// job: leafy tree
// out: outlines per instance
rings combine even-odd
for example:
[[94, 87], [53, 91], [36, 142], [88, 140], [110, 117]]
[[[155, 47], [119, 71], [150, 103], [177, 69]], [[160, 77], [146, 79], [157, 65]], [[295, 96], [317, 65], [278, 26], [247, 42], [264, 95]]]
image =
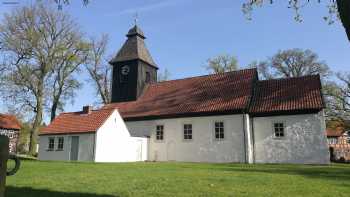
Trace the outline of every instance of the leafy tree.
[[214, 73], [222, 73], [237, 70], [238, 68], [238, 61], [236, 58], [236, 57], [226, 54], [224, 55], [219, 55], [215, 57], [211, 58], [208, 59], [206, 64], [205, 67], [209, 72]]
[[77, 31], [71, 31], [66, 33], [66, 38], [62, 40], [61, 44], [62, 50], [56, 52], [55, 57], [56, 62], [52, 71], [51, 83], [49, 85], [53, 88], [50, 88], [51, 97], [50, 102], [51, 100], [50, 114], [51, 112], [51, 121], [53, 121], [56, 115], [58, 109], [62, 111], [64, 106], [67, 101], [74, 101], [75, 94], [76, 90], [80, 88], [81, 84], [76, 77], [74, 73], [78, 72], [81, 65], [87, 60], [89, 48], [89, 45], [81, 40], [81, 34]]
[[95, 85], [96, 89], [96, 93], [100, 98], [103, 104], [107, 104], [110, 103], [111, 99], [110, 86], [111, 88], [111, 68], [106, 59], [106, 50], [108, 43], [108, 35], [104, 34], [106, 35], [102, 35], [100, 39], [96, 39], [92, 38], [90, 40], [90, 51], [88, 61], [86, 65], [86, 68], [90, 76], [90, 81]]
[[73, 36], [77, 31], [77, 26], [67, 14], [58, 11], [49, 5], [40, 3], [36, 4], [15, 9], [10, 13], [4, 15], [0, 28], [0, 33], [1, 53], [3, 61], [0, 66], [5, 71], [1, 73], [3, 82], [1, 90], [6, 102], [17, 110], [26, 111], [34, 116], [32, 127], [30, 133], [30, 140], [29, 149], [32, 154], [34, 150], [34, 140], [42, 123], [44, 111], [44, 109], [50, 102], [50, 89], [53, 89], [51, 82], [55, 80], [51, 78], [57, 76], [55, 72], [62, 62], [68, 62], [60, 58], [68, 57], [69, 62], [75, 62], [69, 58], [73, 56], [65, 50], [70, 47], [66, 45], [68, 40], [72, 41], [72, 37], [78, 42], [81, 40]]
[[309, 50], [293, 49], [286, 50], [280, 51], [272, 57], [267, 59], [269, 60], [258, 63], [257, 62], [253, 63], [258, 68], [259, 72], [262, 77], [267, 79], [276, 78], [281, 78], [298, 77], [308, 75], [312, 75], [319, 74], [323, 77], [327, 77], [330, 73], [328, 65], [322, 61], [319, 60], [317, 54]]
[[[324, 0], [329, 3], [327, 3], [328, 14], [327, 15], [323, 17], [326, 22], [328, 22], [328, 24], [333, 24], [336, 19], [340, 18], [341, 21], [344, 27], [347, 34], [348, 39], [350, 40], [350, 1], [348, 0]], [[294, 19], [299, 22], [302, 22], [302, 17], [300, 13], [300, 10], [310, 4], [310, 0], [287, 0], [289, 1], [284, 1], [288, 3], [288, 8], [293, 10], [295, 13]], [[246, 0], [242, 7], [243, 12], [245, 13], [248, 19], [251, 19], [251, 14], [253, 9], [257, 7], [261, 7], [265, 4], [268, 3], [272, 4], [276, 2], [272, 0]], [[312, 2], [316, 2], [321, 3], [321, 0], [315, 0]]]

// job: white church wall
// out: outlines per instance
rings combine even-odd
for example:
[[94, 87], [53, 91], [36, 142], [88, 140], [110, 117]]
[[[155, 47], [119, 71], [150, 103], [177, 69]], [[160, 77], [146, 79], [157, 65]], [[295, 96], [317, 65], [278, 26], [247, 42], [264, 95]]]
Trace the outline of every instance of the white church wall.
[[[149, 159], [153, 161], [176, 161], [199, 162], [245, 162], [243, 124], [243, 114], [235, 115], [211, 116], [203, 117], [179, 118], [145, 121], [135, 121], [126, 123], [130, 132], [134, 135], [150, 135]], [[215, 121], [223, 121], [225, 130], [225, 138], [222, 140], [215, 139], [214, 130], [214, 125]], [[183, 124], [192, 124], [193, 140], [184, 140], [183, 131]], [[156, 129], [156, 125], [164, 125], [164, 141], [157, 141], [155, 135]]]
[[[329, 155], [325, 132], [323, 112], [315, 114], [289, 115], [264, 117], [255, 117], [253, 120], [254, 137], [255, 147], [255, 161], [258, 163], [293, 163], [316, 164], [329, 164]], [[280, 122], [284, 123], [285, 131], [285, 137], [279, 138], [274, 137], [274, 131], [273, 124]]]
[[116, 109], [111, 115], [105, 122], [98, 130], [96, 140], [96, 147], [95, 162], [119, 162], [142, 161], [147, 160], [147, 138], [141, 137], [132, 137], [129, 132], [125, 124], [118, 111]]
[[[41, 160], [65, 161], [70, 161], [71, 143], [71, 137], [74, 136], [78, 136], [79, 138], [79, 142], [78, 161], [93, 161], [94, 151], [94, 143], [95, 133], [88, 133], [84, 134], [80, 134], [62, 135], [41, 135], [39, 138], [39, 146], [38, 159]], [[58, 146], [58, 138], [63, 136], [64, 140], [63, 150], [57, 150]], [[49, 138], [55, 138], [55, 146], [53, 150], [48, 150], [49, 140]]]

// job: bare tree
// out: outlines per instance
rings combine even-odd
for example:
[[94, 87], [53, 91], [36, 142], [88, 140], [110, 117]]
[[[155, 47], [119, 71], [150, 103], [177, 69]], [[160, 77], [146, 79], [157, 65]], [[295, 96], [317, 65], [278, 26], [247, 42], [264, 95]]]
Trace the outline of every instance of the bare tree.
[[207, 59], [207, 65], [206, 63], [205, 67], [209, 72], [214, 73], [222, 73], [237, 70], [238, 68], [238, 63], [237, 59], [233, 56], [227, 55], [229, 54], [225, 54], [223, 55], [219, 55], [215, 57]]
[[[335, 20], [340, 19], [346, 32], [347, 36], [350, 42], [350, 0], [325, 0], [327, 9], [328, 9], [328, 14], [322, 18], [329, 24], [333, 24]], [[288, 4], [287, 7], [295, 12], [294, 19], [299, 22], [302, 22], [302, 17], [300, 13], [301, 9], [308, 6], [313, 1], [307, 0], [290, 0], [286, 1], [282, 1]], [[273, 4], [278, 1], [268, 0], [247, 0], [243, 4], [242, 9], [248, 19], [251, 19], [251, 15], [252, 11], [255, 7], [261, 7], [267, 3]], [[314, 2], [321, 3], [321, 0], [314, 0]]]
[[157, 75], [157, 81], [160, 82], [169, 80], [171, 75], [169, 71], [167, 70], [169, 69], [164, 69], [164, 70], [163, 72], [159, 72]]
[[323, 62], [318, 60], [318, 55], [310, 50], [292, 49], [280, 51], [272, 57], [265, 61], [256, 64], [256, 68], [257, 67], [261, 76], [266, 79], [277, 78], [283, 77], [284, 78], [305, 76], [306, 75], [312, 75], [319, 74], [323, 77], [329, 76], [330, 72], [327, 64]]
[[54, 76], [54, 71], [57, 66], [59, 55], [66, 50], [66, 40], [68, 35], [78, 27], [75, 24], [68, 15], [55, 9], [46, 4], [37, 3], [36, 4], [15, 9], [10, 13], [4, 15], [0, 28], [0, 35], [1, 51], [4, 57], [4, 62], [1, 66], [7, 69], [2, 74], [4, 81], [3, 94], [7, 103], [10, 104], [20, 110], [24, 110], [30, 112], [34, 117], [32, 128], [30, 134], [30, 143], [29, 147], [31, 153], [34, 151], [34, 139], [36, 136], [43, 119], [44, 107], [48, 105], [50, 96], [48, 88], [50, 88], [51, 77]]
[[104, 34], [98, 39], [91, 38], [90, 43], [90, 53], [88, 61], [86, 68], [89, 74], [91, 79], [90, 81], [95, 85], [96, 89], [96, 93], [100, 98], [103, 104], [110, 103], [111, 99], [110, 86], [111, 88], [111, 68], [106, 60], [106, 50], [108, 42], [108, 35]]
[[350, 117], [350, 73], [337, 73], [336, 75], [338, 79], [338, 83], [334, 82], [331, 82], [327, 84], [324, 88], [325, 92], [325, 96], [327, 103], [327, 109], [326, 114], [329, 118], [330, 119], [349, 119]]

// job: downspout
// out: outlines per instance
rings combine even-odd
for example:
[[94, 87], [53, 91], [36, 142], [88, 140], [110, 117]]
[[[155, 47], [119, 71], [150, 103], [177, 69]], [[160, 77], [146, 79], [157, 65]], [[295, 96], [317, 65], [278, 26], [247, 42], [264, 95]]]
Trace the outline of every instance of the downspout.
[[[250, 109], [255, 93], [255, 91], [257, 87], [257, 81], [259, 80], [257, 71], [255, 68], [255, 77], [252, 81], [252, 86], [251, 95], [249, 99], [246, 107], [243, 111], [244, 134], [245, 154], [246, 160], [246, 164], [248, 159], [248, 164], [251, 156], [252, 161], [250, 162], [255, 163], [255, 151], [254, 128], [253, 119], [255, 118], [251, 118], [251, 122], [249, 121], [248, 123], [250, 124], [246, 124], [248, 120], [245, 120], [247, 116], [247, 119], [250, 119], [249, 113]], [[249, 133], [248, 137], [246, 137], [246, 132], [250, 132]], [[249, 149], [248, 152], [247, 154], [247, 149]], [[249, 137], [250, 139], [247, 138]], [[247, 145], [248, 143], [248, 147]]]
[[96, 162], [96, 154], [95, 156], [96, 152], [96, 146], [97, 132], [99, 130], [97, 130], [94, 135], [93, 144], [93, 154], [92, 152], [93, 156], [92, 159], [93, 157], [93, 162]]
[[248, 158], [247, 150], [246, 135], [247, 130], [246, 126], [245, 113], [243, 109], [242, 119], [244, 120], [242, 120], [243, 124], [243, 134], [244, 150], [243, 148], [244, 153], [245, 163], [249, 163]]
[[252, 163], [255, 163], [256, 153], [255, 149], [256, 151], [255, 145], [256, 147], [255, 143], [254, 124], [254, 117], [252, 117], [251, 120], [251, 131], [252, 137], [251, 135], [252, 145], [253, 145], [252, 148], [252, 154], [253, 152], [252, 159]]

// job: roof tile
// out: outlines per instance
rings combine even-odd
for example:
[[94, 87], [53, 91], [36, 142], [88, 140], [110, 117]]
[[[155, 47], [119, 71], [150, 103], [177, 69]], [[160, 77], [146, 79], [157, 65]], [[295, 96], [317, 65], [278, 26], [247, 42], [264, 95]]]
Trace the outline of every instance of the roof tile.
[[308, 76], [293, 78], [278, 79], [258, 81], [255, 87], [255, 92], [250, 107], [249, 112], [254, 114], [274, 112], [290, 111], [299, 110], [319, 110], [323, 108], [323, 102], [321, 90], [321, 86], [320, 79], [318, 75], [311, 75], [313, 76]]
[[21, 129], [21, 125], [20, 123], [14, 115], [4, 114], [0, 114], [0, 128], [7, 129], [13, 129], [17, 130]]
[[98, 129], [112, 113], [115, 110], [111, 109], [101, 109], [99, 110], [93, 110], [88, 114], [81, 112], [74, 112], [62, 113], [54, 119], [54, 121], [50, 123], [47, 127], [43, 128], [40, 133], [42, 135], [49, 134], [72, 133], [77, 133], [96, 132]]
[[248, 104], [256, 75], [256, 69], [247, 69], [237, 71], [189, 78], [162, 82], [149, 85], [142, 96], [136, 101], [107, 104], [104, 108], [117, 108], [124, 118], [129, 119], [135, 118], [150, 117], [158, 118], [164, 116], [186, 114], [207, 113], [231, 111], [240, 111], [245, 109]]

